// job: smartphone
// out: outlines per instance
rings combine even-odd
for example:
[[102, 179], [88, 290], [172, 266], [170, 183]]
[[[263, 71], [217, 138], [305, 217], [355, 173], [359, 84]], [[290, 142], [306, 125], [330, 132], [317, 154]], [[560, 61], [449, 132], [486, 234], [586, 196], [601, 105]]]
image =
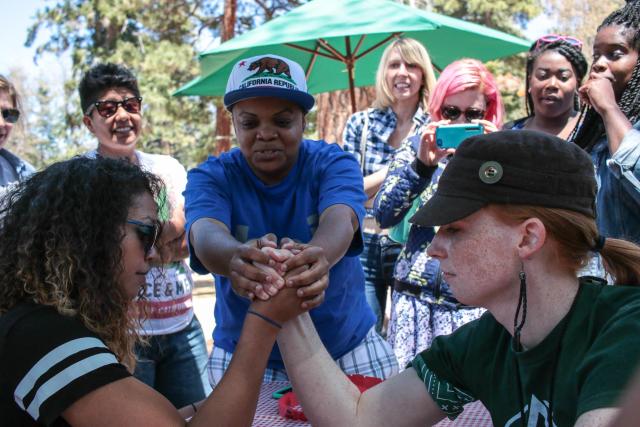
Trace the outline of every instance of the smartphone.
[[482, 124], [468, 123], [470, 124], [462, 124], [446, 125], [437, 127], [435, 133], [436, 143], [438, 147], [443, 149], [452, 148], [457, 148], [463, 140], [469, 137], [482, 134], [484, 132]]

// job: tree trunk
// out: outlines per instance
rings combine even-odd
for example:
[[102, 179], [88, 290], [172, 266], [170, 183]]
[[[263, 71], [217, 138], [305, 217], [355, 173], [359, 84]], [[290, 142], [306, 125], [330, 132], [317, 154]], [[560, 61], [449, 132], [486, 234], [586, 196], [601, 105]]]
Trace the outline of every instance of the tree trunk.
[[[323, 93], [316, 96], [317, 105], [316, 126], [318, 130], [319, 138], [331, 143], [337, 143], [342, 146], [342, 133], [346, 122], [352, 113], [351, 104], [348, 90]], [[355, 88], [356, 104], [357, 112], [370, 107], [375, 97], [375, 90], [372, 86], [371, 87]]]
[[[216, 156], [231, 149], [231, 119], [223, 104], [222, 99], [218, 98], [215, 102], [216, 109], [215, 152]], [[222, 42], [229, 40], [234, 36], [234, 29], [236, 20], [237, 0], [225, 0], [223, 21], [221, 38]]]

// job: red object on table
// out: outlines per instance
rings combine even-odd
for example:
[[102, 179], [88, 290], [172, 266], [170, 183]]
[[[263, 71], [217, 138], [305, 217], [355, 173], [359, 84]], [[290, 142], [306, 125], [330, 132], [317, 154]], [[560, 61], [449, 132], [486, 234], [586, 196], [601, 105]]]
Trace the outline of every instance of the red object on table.
[[[291, 391], [283, 395], [279, 400], [278, 404], [280, 416], [295, 420], [307, 421], [307, 419], [303, 412], [298, 400], [293, 391]], [[352, 374], [347, 376], [358, 388], [362, 392], [383, 381], [378, 378], [356, 374]]]
[[[253, 427], [310, 427], [308, 422], [284, 418], [279, 415], [278, 400], [272, 398], [272, 393], [290, 384], [285, 381], [279, 381], [262, 384], [255, 417], [253, 423]], [[478, 401], [465, 405], [465, 409], [455, 421], [451, 421], [446, 418], [436, 425], [438, 427], [493, 427], [489, 414], [481, 402]]]

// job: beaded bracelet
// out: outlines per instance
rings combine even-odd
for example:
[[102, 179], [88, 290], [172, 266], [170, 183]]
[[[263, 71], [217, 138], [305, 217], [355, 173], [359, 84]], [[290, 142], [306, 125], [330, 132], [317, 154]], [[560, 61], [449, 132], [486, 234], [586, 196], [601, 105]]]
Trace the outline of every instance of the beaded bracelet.
[[278, 329], [282, 329], [282, 325], [275, 321], [259, 313], [252, 310], [248, 310], [247, 312], [248, 314], [252, 314], [259, 317], [272, 325], [278, 328]]

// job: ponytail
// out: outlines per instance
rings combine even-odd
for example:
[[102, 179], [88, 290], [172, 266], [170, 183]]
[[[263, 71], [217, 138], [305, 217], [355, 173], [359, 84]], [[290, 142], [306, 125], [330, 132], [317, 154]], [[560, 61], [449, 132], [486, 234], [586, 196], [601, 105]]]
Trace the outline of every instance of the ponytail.
[[604, 240], [604, 244], [598, 242], [599, 236], [595, 220], [581, 213], [569, 210], [525, 205], [493, 205], [492, 211], [502, 220], [508, 223], [520, 222], [533, 217], [540, 219], [546, 228], [547, 235], [558, 244], [558, 255], [560, 263], [577, 273], [579, 269], [587, 265], [591, 253], [601, 244], [597, 251], [603, 259], [607, 272], [613, 276], [615, 285], [623, 285], [640, 286], [640, 246], [621, 239], [608, 238]]

